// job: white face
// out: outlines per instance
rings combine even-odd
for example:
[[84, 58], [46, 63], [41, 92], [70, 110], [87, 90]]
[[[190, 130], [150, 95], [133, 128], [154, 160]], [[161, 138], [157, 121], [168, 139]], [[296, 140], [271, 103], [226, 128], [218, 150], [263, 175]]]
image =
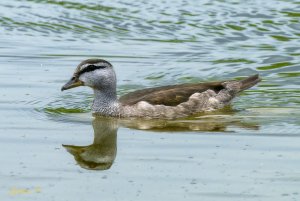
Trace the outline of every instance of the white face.
[[104, 89], [112, 87], [115, 87], [116, 79], [116, 77], [113, 68], [109, 65], [106, 63], [101, 62], [97, 63], [91, 64], [88, 63], [84, 64], [78, 68], [79, 78], [79, 80], [83, 82], [85, 86], [88, 86], [94, 88], [101, 89], [99, 90]]

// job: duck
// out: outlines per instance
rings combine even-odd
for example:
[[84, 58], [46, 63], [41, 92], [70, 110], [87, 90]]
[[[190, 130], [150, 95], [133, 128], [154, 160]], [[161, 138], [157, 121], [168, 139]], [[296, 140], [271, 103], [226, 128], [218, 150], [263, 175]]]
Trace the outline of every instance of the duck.
[[62, 86], [61, 91], [67, 90], [81, 86], [89, 86], [94, 92], [94, 99], [91, 107], [93, 115], [97, 116], [119, 118], [135, 118], [158, 119], [171, 119], [184, 118], [195, 115], [200, 113], [213, 111], [221, 109], [231, 104], [232, 100], [243, 91], [255, 85], [262, 80], [258, 74], [252, 75], [241, 80], [229, 80], [213, 82], [180, 84], [147, 88], [131, 92], [118, 98], [117, 93], [117, 81], [116, 74], [111, 63], [105, 60], [96, 58], [83, 60], [75, 70], [72, 77], [66, 84]]

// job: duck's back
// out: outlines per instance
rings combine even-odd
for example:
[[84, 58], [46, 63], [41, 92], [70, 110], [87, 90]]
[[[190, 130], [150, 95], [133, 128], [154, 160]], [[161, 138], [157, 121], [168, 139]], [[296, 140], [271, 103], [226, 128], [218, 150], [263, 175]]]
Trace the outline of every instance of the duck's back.
[[209, 111], [221, 108], [230, 103], [233, 98], [240, 92], [251, 87], [260, 81], [259, 75], [254, 75], [240, 81], [234, 81], [232, 80], [228, 81], [216, 82], [189, 84], [175, 85], [144, 89], [132, 92], [124, 96], [120, 97], [119, 101], [124, 108], [122, 116], [133, 116], [155, 118], [175, 118], [182, 117], [205, 111]]
[[175, 106], [187, 101], [192, 94], [197, 93], [201, 93], [206, 91], [211, 90], [218, 94], [222, 90], [230, 87], [234, 88], [233, 85], [236, 85], [234, 90], [237, 93], [251, 87], [261, 80], [258, 75], [254, 75], [240, 81], [233, 81], [235, 80], [216, 82], [202, 83], [190, 84], [172, 85], [152, 88], [148, 88], [132, 92], [120, 97], [119, 101], [124, 105], [133, 105], [141, 101], [145, 101], [153, 105]]
[[201, 93], [210, 89], [217, 93], [221, 90], [224, 89], [223, 82], [212, 82], [210, 83], [185, 84], [178, 85], [174, 85], [143, 89], [132, 92], [120, 97], [119, 101], [124, 105], [133, 105], [141, 101], [145, 101], [153, 105], [175, 106], [187, 101], [192, 94], [197, 93]]

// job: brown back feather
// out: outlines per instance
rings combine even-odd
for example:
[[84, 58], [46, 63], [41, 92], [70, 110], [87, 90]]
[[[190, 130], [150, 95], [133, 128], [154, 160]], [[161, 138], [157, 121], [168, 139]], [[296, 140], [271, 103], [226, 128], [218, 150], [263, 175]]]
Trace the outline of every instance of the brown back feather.
[[261, 79], [258, 74], [256, 74], [239, 81], [233, 81], [233, 80], [217, 82], [203, 83], [174, 85], [166, 86], [151, 88], [144, 89], [129, 93], [121, 97], [120, 97], [119, 101], [124, 105], [132, 105], [138, 103], [136, 102], [145, 101], [154, 105], [158, 105], [175, 106], [187, 101], [192, 94], [196, 93], [200, 93], [210, 89], [217, 93], [221, 90], [225, 88], [228, 83], [239, 83], [238, 87], [234, 93], [238, 93], [251, 87], [261, 81]]
[[154, 105], [158, 105], [175, 106], [187, 101], [191, 95], [198, 92], [199, 93], [203, 92], [209, 89], [214, 90], [217, 94], [220, 90], [224, 89], [223, 82], [212, 82], [210, 83], [185, 84], [158, 87], [154, 88], [150, 88], [144, 89], [129, 93], [121, 97], [120, 97], [119, 101], [124, 105], [132, 105], [138, 103], [136, 102], [145, 101]]

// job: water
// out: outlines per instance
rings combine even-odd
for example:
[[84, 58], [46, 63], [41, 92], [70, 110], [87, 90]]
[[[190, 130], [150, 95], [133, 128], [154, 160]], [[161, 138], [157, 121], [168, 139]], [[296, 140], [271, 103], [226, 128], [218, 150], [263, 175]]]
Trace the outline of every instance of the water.
[[[9, 200], [169, 200], [299, 200], [300, 166], [299, 159], [300, 131], [300, 68], [299, 64], [300, 2], [279, 0], [265, 1], [178, 1], [105, 1], [97, 3], [93, 1], [24, 0], [0, 1], [0, 70], [0, 101], [1, 113], [0, 122], [1, 167], [0, 200]], [[118, 78], [118, 95], [141, 88], [181, 83], [239, 78], [259, 72], [263, 79], [259, 85], [243, 93], [233, 104], [231, 109], [208, 114], [191, 119], [170, 122], [160, 121], [123, 121], [93, 119], [89, 111], [92, 95], [91, 90], [83, 87], [61, 93], [60, 88], [70, 77], [77, 64], [82, 60], [91, 57], [98, 57], [108, 60], [114, 65]]]

